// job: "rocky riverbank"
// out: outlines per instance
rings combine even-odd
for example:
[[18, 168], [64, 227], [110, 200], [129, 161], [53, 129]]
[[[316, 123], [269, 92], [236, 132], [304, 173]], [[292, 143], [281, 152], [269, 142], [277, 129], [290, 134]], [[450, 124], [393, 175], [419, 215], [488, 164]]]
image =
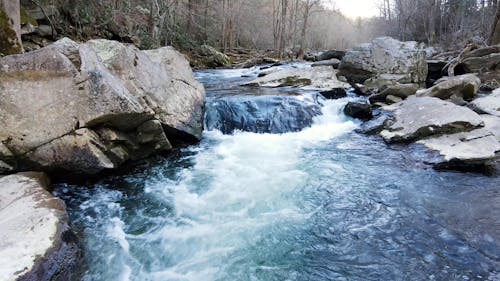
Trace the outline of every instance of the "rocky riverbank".
[[[4, 231], [0, 251], [5, 259], [7, 280], [37, 280], [35, 276], [47, 276], [46, 280], [65, 280], [79, 257], [78, 245], [68, 225], [64, 204], [48, 192], [46, 175], [33, 173], [15, 173], [33, 170], [66, 177], [92, 175], [117, 168], [157, 154], [163, 154], [200, 140], [206, 114], [208, 127], [231, 135], [236, 129], [262, 133], [282, 133], [299, 131], [312, 125], [314, 117], [320, 114], [322, 104], [315, 98], [301, 100], [282, 94], [270, 98], [231, 96], [211, 101], [211, 110], [205, 113], [205, 90], [195, 78], [186, 58], [171, 47], [142, 51], [132, 45], [106, 40], [92, 40], [82, 44], [64, 38], [51, 45], [32, 52], [0, 58], [0, 174], [11, 174], [0, 178], [1, 185], [7, 190], [0, 197]], [[436, 168], [466, 171], [484, 171], [498, 168], [500, 147], [500, 90], [497, 78], [500, 73], [495, 61], [500, 54], [500, 47], [477, 48], [453, 58], [429, 57], [424, 45], [414, 42], [401, 42], [385, 36], [346, 52], [328, 52], [314, 57], [317, 62], [305, 68], [281, 68], [277, 62], [268, 59], [246, 62], [250, 66], [264, 61], [269, 64], [260, 68], [258, 76], [242, 86], [269, 88], [283, 87], [313, 93], [320, 93], [327, 98], [345, 98], [347, 91], [356, 91], [358, 101], [348, 103], [343, 111], [348, 115], [363, 120], [358, 132], [377, 135], [390, 146], [417, 146], [424, 150], [421, 161]], [[206, 45], [204, 62], [216, 66], [228, 65], [229, 59]], [[243, 108], [252, 111], [252, 121], [239, 115]], [[44, 241], [35, 247], [33, 236]], [[14, 255], [20, 255], [19, 262], [11, 262]], [[297, 118], [286, 116], [291, 111]]]
[[167, 153], [175, 149], [198, 142], [203, 129], [204, 99], [205, 93], [202, 85], [196, 81], [186, 58], [171, 47], [142, 51], [132, 45], [106, 40], [92, 40], [85, 43], [78, 43], [65, 38], [51, 45], [32, 52], [0, 58], [0, 162], [0, 174], [13, 174], [0, 178], [0, 185], [4, 192], [0, 195], [1, 227], [0, 251], [2, 258], [1, 280], [68, 280], [80, 254], [76, 239], [69, 228], [64, 203], [50, 194], [47, 175], [34, 173], [14, 174], [21, 171], [41, 171], [68, 179], [80, 178], [118, 168], [129, 162], [134, 162], [156, 154]]
[[[388, 37], [382, 37], [352, 49], [343, 54], [339, 65], [332, 56], [326, 56], [325, 61], [316, 62], [312, 68], [280, 70], [266, 69], [259, 78], [246, 84], [248, 86], [277, 87], [287, 86], [296, 88], [321, 90], [325, 93], [336, 92], [352, 87], [363, 101], [349, 103], [344, 110], [347, 115], [367, 121], [359, 131], [368, 134], [378, 134], [390, 145], [396, 144], [419, 145], [425, 148], [428, 152], [422, 161], [440, 169], [471, 171], [496, 169], [499, 162], [500, 143], [498, 141], [500, 134], [500, 90], [495, 89], [498, 84], [500, 72], [497, 68], [496, 57], [500, 55], [500, 49], [494, 46], [474, 49], [457, 57], [441, 58], [439, 54], [431, 57], [424, 45], [414, 42], [401, 42]], [[346, 95], [340, 95], [335, 98], [341, 98]], [[328, 77], [325, 73], [336, 77]]]

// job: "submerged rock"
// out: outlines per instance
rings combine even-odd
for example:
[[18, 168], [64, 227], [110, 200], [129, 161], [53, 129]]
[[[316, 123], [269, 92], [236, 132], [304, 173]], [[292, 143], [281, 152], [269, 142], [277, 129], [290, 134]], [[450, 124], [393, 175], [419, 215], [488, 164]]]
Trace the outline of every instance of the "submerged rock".
[[0, 195], [0, 250], [0, 275], [2, 280], [71, 280], [79, 260], [80, 252], [75, 236], [68, 226], [68, 218], [64, 202], [50, 194], [47, 190], [49, 182], [48, 178], [42, 173], [21, 173], [0, 178], [0, 184], [2, 191]]
[[421, 83], [426, 81], [428, 69], [424, 45], [416, 42], [401, 42], [389, 37], [381, 37], [375, 39], [370, 43], [360, 45], [348, 51], [341, 61], [340, 68], [340, 73], [353, 82], [358, 83], [362, 83], [366, 80], [379, 74], [396, 74], [405, 76], [402, 83]]
[[430, 97], [413, 97], [383, 109], [392, 111], [393, 117], [391, 122], [386, 122], [385, 129], [380, 134], [388, 143], [399, 142], [407, 142], [416, 140], [435, 135], [456, 133], [468, 131], [484, 126], [484, 123], [479, 115], [466, 107], [458, 106], [453, 103]]
[[275, 134], [299, 131], [312, 125], [314, 117], [321, 113], [321, 108], [319, 103], [311, 96], [264, 95], [260, 96], [245, 95], [243, 96], [232, 96], [222, 97], [207, 101], [205, 121], [205, 127], [209, 130], [219, 130], [225, 134], [230, 134], [237, 130], [259, 133], [271, 133]]
[[424, 97], [436, 97], [442, 99], [448, 99], [452, 97], [452, 96], [461, 98], [465, 100], [472, 100], [476, 95], [478, 91], [481, 84], [481, 80], [473, 74], [467, 74], [463, 75], [444, 78], [441, 80], [434, 86], [428, 89], [420, 90], [417, 92], [417, 96]]
[[[152, 153], [166, 150], [171, 147], [165, 143], [194, 142], [201, 137], [204, 100], [204, 90], [202, 85], [196, 81], [187, 61], [182, 55], [170, 47], [147, 51], [141, 51], [133, 46], [107, 40], [92, 40], [81, 45], [68, 39], [63, 39], [50, 46], [22, 55], [7, 56], [0, 60], [0, 142], [10, 151], [10, 155], [0, 152], [0, 159], [18, 169], [42, 169], [46, 171], [61, 170], [83, 173], [94, 173], [106, 169], [115, 168], [127, 160], [133, 160], [139, 155], [146, 157]], [[128, 136], [129, 142], [105, 140], [96, 132], [106, 128]], [[144, 133], [140, 128], [152, 121], [157, 122], [157, 129], [147, 134], [156, 134], [145, 142]]]
[[244, 84], [243, 86], [270, 87], [298, 87], [303, 89], [318, 90], [327, 90], [341, 87], [346, 88], [350, 87], [347, 83], [341, 82], [337, 79], [336, 75], [337, 71], [327, 66], [320, 66], [318, 67], [292, 68], [275, 71]]

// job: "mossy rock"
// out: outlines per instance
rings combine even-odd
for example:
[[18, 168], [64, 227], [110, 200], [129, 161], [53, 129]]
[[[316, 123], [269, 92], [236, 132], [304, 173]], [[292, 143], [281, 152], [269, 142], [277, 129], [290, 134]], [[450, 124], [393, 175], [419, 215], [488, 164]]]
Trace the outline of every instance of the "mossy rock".
[[15, 29], [14, 29], [12, 21], [3, 9], [0, 8], [0, 56], [2, 56], [22, 53], [23, 49], [22, 48], [21, 42], [19, 42]]
[[300, 78], [297, 76], [290, 76], [292, 77], [287, 77], [283, 79], [279, 80], [280, 84], [278, 87], [300, 87], [307, 86], [312, 84], [312, 82], [310, 79], [304, 78]]

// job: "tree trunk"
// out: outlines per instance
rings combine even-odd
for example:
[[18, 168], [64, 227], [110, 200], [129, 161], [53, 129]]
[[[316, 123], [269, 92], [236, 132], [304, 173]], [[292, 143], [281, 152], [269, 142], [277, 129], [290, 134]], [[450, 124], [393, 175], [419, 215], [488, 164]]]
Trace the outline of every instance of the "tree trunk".
[[298, 59], [301, 60], [302, 60], [304, 55], [305, 49], [304, 51], [305, 45], [305, 44], [307, 29], [308, 22], [310, 10], [310, 0], [307, 0], [305, 4], [305, 6], [302, 29], [301, 32], [300, 47]]
[[160, 8], [158, 3], [157, 0], [151, 0], [150, 15], [150, 20], [149, 25], [151, 41], [151, 48], [155, 48], [159, 47], [159, 27], [160, 29], [159, 23], [160, 17], [159, 12]]
[[0, 0], [0, 55], [8, 55], [22, 53], [23, 51], [22, 43], [21, 39], [20, 22], [20, 4], [19, 0]]
[[285, 51], [286, 37], [286, 19], [287, 15], [288, 1], [286, 0], [282, 0], [281, 9], [282, 7], [281, 16], [281, 28], [279, 46], [279, 58], [282, 59]]
[[500, 43], [500, 3], [497, 3], [497, 8], [495, 18], [492, 27], [491, 32], [490, 39], [489, 41], [490, 45], [496, 45]]

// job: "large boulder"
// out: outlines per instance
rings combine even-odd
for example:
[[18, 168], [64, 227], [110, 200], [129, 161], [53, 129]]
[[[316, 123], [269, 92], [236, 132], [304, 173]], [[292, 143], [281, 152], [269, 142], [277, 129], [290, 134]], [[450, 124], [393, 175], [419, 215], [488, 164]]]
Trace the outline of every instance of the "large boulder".
[[341, 75], [345, 76], [351, 81], [357, 83], [361, 83], [370, 78], [380, 74], [393, 74], [402, 75], [404, 79], [400, 83], [421, 83], [426, 81], [428, 69], [424, 45], [416, 42], [401, 42], [389, 37], [382, 37], [374, 39], [371, 43], [362, 44], [348, 51], [341, 61], [340, 68]]
[[293, 87], [311, 90], [329, 90], [333, 88], [349, 88], [348, 84], [338, 80], [336, 75], [337, 71], [327, 66], [319, 66], [317, 67], [293, 68], [289, 68], [275, 71], [244, 84], [244, 86], [265, 87]]
[[494, 92], [487, 96], [478, 98], [471, 102], [471, 108], [475, 111], [481, 113], [485, 113], [496, 116], [500, 117], [500, 89], [498, 89], [494, 91]]
[[484, 122], [478, 114], [468, 108], [456, 105], [450, 102], [431, 97], [411, 97], [404, 101], [384, 108], [392, 113], [392, 117], [385, 125], [385, 129], [380, 133], [384, 140], [390, 143], [399, 142], [408, 142], [436, 135], [457, 133], [469, 131], [484, 126]]
[[75, 236], [68, 226], [68, 218], [64, 202], [47, 191], [49, 180], [43, 173], [21, 173], [0, 178], [0, 186], [2, 190], [0, 194], [0, 252], [0, 280], [72, 280], [72, 276], [79, 262], [80, 252]]
[[463, 75], [444, 78], [440, 81], [434, 86], [430, 88], [421, 90], [417, 92], [417, 96], [424, 97], [436, 97], [442, 99], [448, 99], [452, 97], [452, 96], [464, 99], [465, 100], [472, 100], [476, 95], [478, 91], [481, 84], [481, 80], [477, 76], [473, 74], [467, 74]]
[[[105, 169], [115, 168], [125, 161], [146, 157], [153, 153], [168, 150], [172, 145], [194, 142], [201, 138], [204, 101], [204, 88], [195, 79], [186, 59], [171, 47], [148, 51], [141, 51], [133, 46], [107, 40], [92, 40], [84, 44], [79, 44], [67, 39], [62, 39], [54, 44], [36, 51], [21, 55], [8, 56], [0, 59], [0, 139], [0, 143], [5, 147], [0, 153], [0, 160], [18, 169], [36, 168], [48, 171], [61, 170], [85, 173], [95, 173]], [[157, 128], [144, 133], [144, 128], [149, 126], [152, 121]], [[156, 134], [152, 137], [144, 138], [143, 134]], [[103, 131], [112, 132], [104, 135]]]
[[21, 36], [20, 9], [19, 1], [7, 0], [0, 0], [0, 56], [4, 55], [8, 55], [22, 53], [23, 51]]

